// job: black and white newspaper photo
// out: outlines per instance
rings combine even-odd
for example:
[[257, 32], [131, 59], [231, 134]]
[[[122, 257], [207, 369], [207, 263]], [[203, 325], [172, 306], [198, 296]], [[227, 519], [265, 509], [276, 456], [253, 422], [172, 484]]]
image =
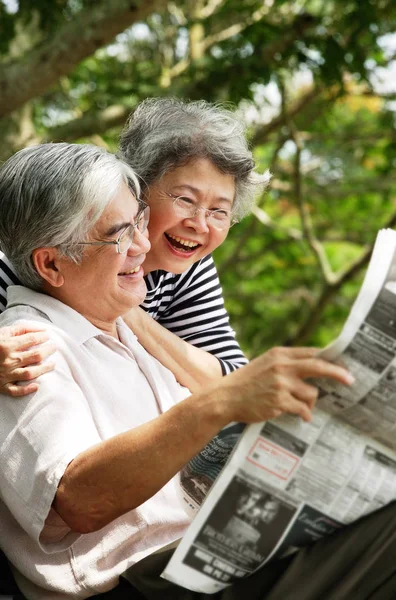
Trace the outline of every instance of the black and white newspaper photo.
[[198, 510], [214, 482], [226, 463], [235, 447], [245, 427], [244, 423], [233, 423], [222, 430], [210, 441], [200, 453], [184, 466], [180, 474], [180, 489], [182, 500], [186, 509], [192, 514]]

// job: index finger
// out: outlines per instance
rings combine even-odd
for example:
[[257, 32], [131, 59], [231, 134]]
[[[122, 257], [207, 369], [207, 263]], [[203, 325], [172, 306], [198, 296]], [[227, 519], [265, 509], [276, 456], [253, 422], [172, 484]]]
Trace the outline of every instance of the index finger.
[[29, 349], [30, 347], [42, 344], [49, 340], [49, 335], [47, 331], [43, 330], [40, 330], [36, 332], [31, 332], [20, 335], [14, 339], [13, 344], [13, 351], [23, 351]]
[[18, 323], [18, 324], [10, 326], [9, 330], [10, 336], [19, 336], [33, 332], [41, 332], [46, 331], [46, 326], [37, 323]]
[[296, 361], [296, 368], [299, 376], [303, 378], [309, 377], [320, 378], [327, 378], [334, 379], [343, 384], [350, 386], [356, 381], [353, 375], [343, 367], [319, 358], [313, 358], [311, 359], [303, 359], [299, 361]]
[[315, 357], [320, 350], [320, 348], [312, 347], [283, 347], [281, 351], [284, 351], [284, 355], [291, 359], [299, 359]]

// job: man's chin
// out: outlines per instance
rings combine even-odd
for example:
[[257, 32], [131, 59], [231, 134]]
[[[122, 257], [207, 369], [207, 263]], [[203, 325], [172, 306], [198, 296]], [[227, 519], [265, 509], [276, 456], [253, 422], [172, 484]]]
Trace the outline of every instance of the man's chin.
[[131, 292], [130, 296], [131, 296], [130, 300], [131, 302], [129, 309], [131, 309], [140, 305], [145, 299], [147, 293], [147, 289], [146, 284], [142, 279], [142, 284], [140, 288]]
[[126, 282], [119, 282], [119, 285], [122, 291], [125, 298], [125, 302], [129, 304], [138, 305], [143, 301], [147, 293], [147, 287], [145, 281], [141, 275], [140, 281], [131, 282], [127, 280]]

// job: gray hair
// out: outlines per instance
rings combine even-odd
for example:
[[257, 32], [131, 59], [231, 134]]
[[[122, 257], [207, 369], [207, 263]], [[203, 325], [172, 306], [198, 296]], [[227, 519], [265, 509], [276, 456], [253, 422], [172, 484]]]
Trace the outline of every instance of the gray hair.
[[0, 169], [0, 248], [11, 261], [21, 282], [32, 289], [40, 289], [42, 281], [35, 268], [32, 259], [33, 250], [40, 247], [57, 247], [62, 254], [78, 264], [82, 259], [83, 247], [77, 242], [86, 241], [89, 232], [100, 217], [105, 208], [117, 194], [124, 181], [138, 200], [140, 192], [139, 182], [133, 170], [126, 164], [113, 155], [100, 148], [85, 144], [49, 143], [22, 149], [5, 162]]
[[261, 175], [254, 171], [255, 164], [247, 143], [245, 126], [235, 113], [223, 106], [202, 101], [187, 102], [174, 98], [154, 98], [143, 101], [130, 116], [121, 134], [120, 141], [120, 155], [132, 167], [139, 177], [143, 188], [149, 186], [163, 177], [167, 172], [171, 171], [195, 158], [208, 158], [221, 172], [234, 176], [236, 192], [233, 207], [233, 214], [238, 219], [246, 215], [251, 209], [256, 196], [266, 188], [271, 177], [268, 171]]

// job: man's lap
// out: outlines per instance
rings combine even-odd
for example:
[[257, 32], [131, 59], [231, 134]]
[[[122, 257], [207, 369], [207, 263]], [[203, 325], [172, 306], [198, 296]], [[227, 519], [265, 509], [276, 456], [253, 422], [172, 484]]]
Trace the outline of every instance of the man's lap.
[[287, 558], [270, 562], [249, 577], [238, 581], [228, 588], [213, 595], [201, 594], [187, 590], [158, 577], [169, 560], [172, 551], [150, 556], [136, 565], [126, 573], [126, 577], [143, 595], [146, 600], [227, 600], [384, 600], [395, 600], [396, 594], [396, 504], [392, 503], [384, 508], [365, 517]]

